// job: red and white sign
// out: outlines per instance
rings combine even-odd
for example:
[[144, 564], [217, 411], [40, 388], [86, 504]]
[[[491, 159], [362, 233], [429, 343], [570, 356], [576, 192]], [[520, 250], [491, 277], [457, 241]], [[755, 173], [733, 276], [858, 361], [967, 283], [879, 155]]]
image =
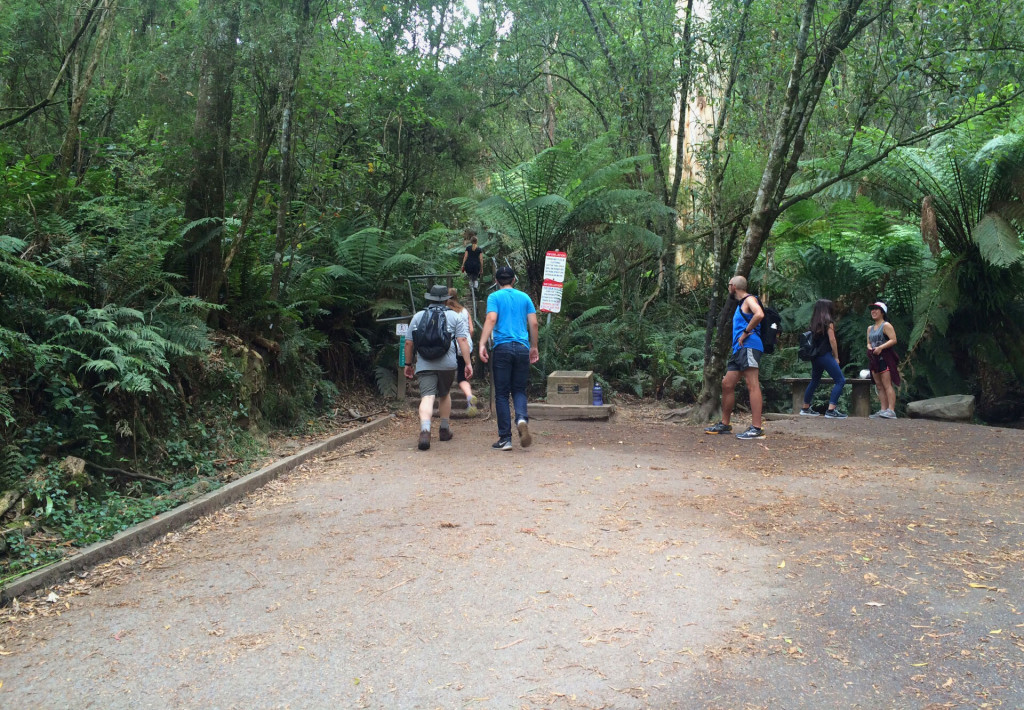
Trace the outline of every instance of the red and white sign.
[[562, 295], [562, 284], [551, 280], [545, 279], [542, 285], [539, 311], [543, 313], [560, 313]]
[[560, 251], [547, 251], [546, 255], [544, 275], [543, 277], [546, 283], [549, 280], [560, 284], [564, 283], [564, 279], [566, 267], [567, 256], [566, 252]]

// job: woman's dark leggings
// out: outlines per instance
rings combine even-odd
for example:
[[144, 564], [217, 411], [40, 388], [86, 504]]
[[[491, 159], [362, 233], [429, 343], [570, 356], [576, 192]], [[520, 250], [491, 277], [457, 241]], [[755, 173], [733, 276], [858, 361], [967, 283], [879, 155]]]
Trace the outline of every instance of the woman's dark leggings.
[[845, 383], [845, 378], [838, 363], [831, 353], [815, 357], [812, 361], [812, 379], [804, 393], [804, 403], [809, 405], [822, 376], [823, 372], [827, 372], [834, 382], [829, 401], [832, 406], [837, 404]]

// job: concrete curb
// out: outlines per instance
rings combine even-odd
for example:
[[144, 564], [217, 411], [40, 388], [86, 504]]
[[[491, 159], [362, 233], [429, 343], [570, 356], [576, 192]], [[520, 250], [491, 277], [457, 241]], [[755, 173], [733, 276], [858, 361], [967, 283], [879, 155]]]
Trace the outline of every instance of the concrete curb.
[[119, 533], [109, 540], [93, 544], [73, 556], [25, 576], [0, 589], [0, 605], [9, 604], [13, 599], [60, 582], [76, 571], [91, 567], [127, 553], [215, 511], [240, 500], [250, 493], [315, 456], [332, 450], [363, 435], [376, 430], [394, 419], [394, 415], [387, 415], [362, 426], [310, 446], [289, 457], [282, 459], [246, 476]]

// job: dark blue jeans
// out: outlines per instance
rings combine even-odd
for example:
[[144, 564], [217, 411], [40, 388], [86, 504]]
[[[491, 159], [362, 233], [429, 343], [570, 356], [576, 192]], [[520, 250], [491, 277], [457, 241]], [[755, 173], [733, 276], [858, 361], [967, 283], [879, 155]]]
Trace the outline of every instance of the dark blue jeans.
[[529, 359], [529, 348], [520, 343], [513, 342], [496, 345], [492, 351], [494, 378], [494, 392], [499, 438], [510, 438], [512, 432], [509, 405], [509, 398], [511, 394], [517, 421], [528, 420], [527, 407], [527, 390], [530, 366]]
[[804, 404], [810, 404], [814, 393], [820, 381], [823, 371], [827, 372], [834, 382], [829, 401], [832, 406], [837, 404], [845, 383], [845, 378], [838, 363], [830, 352], [816, 357], [812, 361], [812, 379], [807, 388], [804, 395]]

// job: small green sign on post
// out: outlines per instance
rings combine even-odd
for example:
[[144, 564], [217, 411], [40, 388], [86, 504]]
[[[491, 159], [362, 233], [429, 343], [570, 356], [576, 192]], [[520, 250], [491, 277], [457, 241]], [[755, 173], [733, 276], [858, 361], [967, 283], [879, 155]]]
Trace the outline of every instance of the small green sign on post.
[[399, 346], [398, 363], [396, 375], [396, 385], [395, 390], [396, 398], [400, 400], [406, 396], [404, 369], [406, 363], [405, 352], [405, 345], [408, 334], [409, 325], [406, 323], [396, 324], [396, 333], [399, 337]]
[[408, 334], [409, 324], [404, 323], [396, 324], [396, 333], [400, 338], [399, 363], [399, 367], [404, 367], [406, 363], [405, 358], [405, 345]]

